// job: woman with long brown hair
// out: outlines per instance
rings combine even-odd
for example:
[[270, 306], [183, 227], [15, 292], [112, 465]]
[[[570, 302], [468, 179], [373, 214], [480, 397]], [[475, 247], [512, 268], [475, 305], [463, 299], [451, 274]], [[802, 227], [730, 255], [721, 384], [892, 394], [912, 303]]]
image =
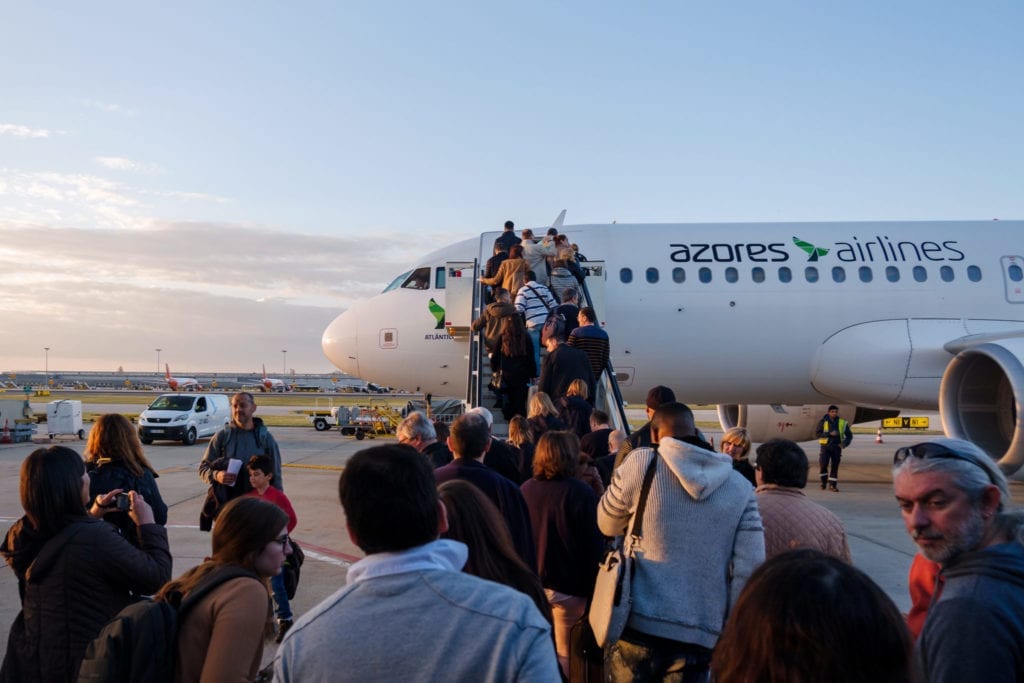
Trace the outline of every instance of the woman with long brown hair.
[[598, 498], [590, 486], [576, 477], [579, 461], [579, 440], [574, 433], [566, 431], [549, 431], [542, 435], [537, 445], [533, 465], [533, 478], [523, 483], [521, 489], [529, 511], [537, 554], [540, 579], [552, 608], [557, 654], [564, 673], [568, 676], [569, 650], [569, 634], [573, 625], [583, 617], [588, 597], [593, 590], [603, 545], [603, 538], [597, 526], [597, 512]]
[[499, 327], [498, 343], [494, 353], [493, 361], [494, 367], [500, 369], [505, 400], [502, 405], [502, 411], [506, 421], [517, 415], [525, 416], [530, 380], [537, 376], [533, 343], [520, 316], [516, 315], [502, 318]]
[[515, 549], [506, 523], [498, 509], [475, 485], [463, 480], [452, 480], [439, 485], [438, 492], [447, 514], [448, 530], [441, 536], [465, 543], [469, 550], [469, 557], [463, 569], [466, 573], [509, 586], [531, 597], [547, 620], [551, 622], [551, 610], [537, 574], [533, 572], [519, 556]]
[[287, 555], [291, 554], [287, 529], [289, 516], [273, 503], [254, 497], [243, 496], [232, 500], [221, 509], [212, 531], [212, 557], [162, 587], [155, 599], [186, 598], [191, 591], [225, 567], [239, 567], [249, 573], [223, 582], [204, 597], [185, 615], [179, 626], [175, 678], [176, 683], [188, 683], [202, 681], [250, 681], [257, 675], [262, 657], [264, 640], [274, 635], [269, 589], [269, 578], [280, 573]]
[[[116, 490], [139, 492], [151, 507], [157, 524], [167, 525], [167, 507], [162, 498], [155, 480], [159, 476], [146, 457], [143, 447], [133, 426], [122, 414], [103, 414], [98, 418], [90, 431], [85, 451], [87, 471], [90, 475], [90, 494], [92, 498]], [[104, 510], [103, 518], [117, 527], [125, 538], [138, 547], [139, 543], [137, 527], [127, 512], [116, 508]]]

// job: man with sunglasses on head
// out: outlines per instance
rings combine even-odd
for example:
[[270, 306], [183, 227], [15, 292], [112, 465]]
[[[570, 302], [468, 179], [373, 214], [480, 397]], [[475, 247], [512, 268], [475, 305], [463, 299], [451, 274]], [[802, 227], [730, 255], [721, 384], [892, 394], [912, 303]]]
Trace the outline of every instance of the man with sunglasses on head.
[[947, 681], [1024, 681], [1024, 513], [1010, 509], [1011, 502], [1006, 478], [991, 459], [975, 445], [963, 440], [938, 439], [934, 441], [898, 449], [894, 459], [894, 490], [907, 530], [925, 557], [942, 565], [935, 592], [915, 653], [923, 678], [931, 683]]

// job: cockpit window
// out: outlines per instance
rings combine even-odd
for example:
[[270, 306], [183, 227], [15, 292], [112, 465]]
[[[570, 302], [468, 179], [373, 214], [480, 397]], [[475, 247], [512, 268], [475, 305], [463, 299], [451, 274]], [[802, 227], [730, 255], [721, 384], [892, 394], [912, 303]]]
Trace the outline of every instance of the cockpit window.
[[434, 289], [445, 289], [446, 285], [446, 268], [442, 267], [435, 267], [435, 276]]
[[430, 267], [422, 267], [416, 269], [410, 273], [406, 280], [402, 283], [401, 287], [405, 288], [421, 290], [428, 289], [430, 285], [431, 271]]
[[407, 271], [397, 277], [384, 289], [382, 293], [391, 291], [400, 287], [406, 280], [411, 274], [411, 271]]

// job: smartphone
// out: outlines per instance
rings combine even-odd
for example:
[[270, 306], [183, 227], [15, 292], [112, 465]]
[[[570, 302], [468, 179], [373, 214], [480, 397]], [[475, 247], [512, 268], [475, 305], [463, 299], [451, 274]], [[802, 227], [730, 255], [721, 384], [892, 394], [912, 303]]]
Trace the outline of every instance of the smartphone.
[[131, 499], [129, 493], [125, 492], [116, 494], [115, 498], [115, 502], [117, 510], [126, 512], [130, 510], [131, 506]]

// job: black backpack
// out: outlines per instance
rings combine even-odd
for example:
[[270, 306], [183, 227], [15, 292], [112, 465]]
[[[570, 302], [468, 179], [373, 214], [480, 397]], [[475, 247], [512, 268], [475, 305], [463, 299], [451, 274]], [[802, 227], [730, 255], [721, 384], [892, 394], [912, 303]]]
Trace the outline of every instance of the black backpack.
[[104, 626], [98, 637], [91, 642], [87, 649], [79, 671], [78, 683], [133, 683], [139, 681], [154, 683], [169, 683], [173, 682], [176, 660], [178, 627], [187, 612], [206, 595], [224, 582], [241, 577], [259, 578], [253, 573], [241, 567], [228, 565], [212, 570], [183, 600], [179, 595], [171, 601], [142, 600], [124, 608]]

